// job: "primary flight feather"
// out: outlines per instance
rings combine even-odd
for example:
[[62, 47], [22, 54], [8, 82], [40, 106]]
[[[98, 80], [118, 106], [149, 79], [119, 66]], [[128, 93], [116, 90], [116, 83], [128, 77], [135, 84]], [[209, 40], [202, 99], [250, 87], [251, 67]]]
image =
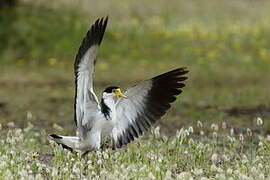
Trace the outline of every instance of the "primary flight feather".
[[176, 96], [182, 92], [181, 88], [185, 86], [183, 82], [188, 78], [184, 76], [189, 71], [185, 68], [179, 68], [139, 83], [129, 88], [123, 94], [118, 86], [111, 86], [106, 88], [103, 92], [100, 104], [93, 90], [93, 76], [96, 59], [96, 54], [104, 35], [109, 17], [99, 19], [93, 24], [83, 40], [76, 56], [74, 65], [75, 77], [75, 86], [74, 115], [75, 123], [77, 127], [76, 136], [62, 136], [54, 134], [50, 134], [50, 138], [65, 148], [72, 150], [86, 152], [95, 149], [99, 149], [104, 142], [109, 138], [113, 139], [115, 146], [119, 148], [137, 138], [150, 128], [153, 124], [163, 116], [170, 107], [170, 104], [176, 100]]

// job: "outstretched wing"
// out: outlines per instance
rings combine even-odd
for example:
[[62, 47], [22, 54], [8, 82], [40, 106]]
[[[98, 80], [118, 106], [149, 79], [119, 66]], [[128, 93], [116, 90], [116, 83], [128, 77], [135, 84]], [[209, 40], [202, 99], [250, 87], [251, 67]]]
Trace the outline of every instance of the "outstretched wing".
[[98, 100], [93, 90], [93, 75], [96, 58], [97, 49], [101, 43], [107, 25], [108, 17], [106, 17], [104, 21], [104, 18], [99, 19], [93, 24], [83, 40], [76, 56], [74, 67], [75, 75], [75, 99], [74, 103], [75, 115], [74, 119], [75, 119], [76, 126], [80, 129], [80, 127], [86, 127], [91, 128], [91, 119], [92, 121], [100, 110]]
[[123, 145], [128, 143], [133, 140], [151, 127], [155, 122], [163, 116], [170, 107], [170, 103], [174, 102], [177, 96], [183, 91], [180, 89], [184, 87], [183, 81], [188, 78], [183, 75], [189, 72], [186, 68], [180, 68], [174, 70], [155, 77], [149, 80], [144, 81], [130, 88], [124, 93], [128, 98], [126, 99], [123, 98], [119, 99], [116, 105], [117, 118], [116, 119], [115, 125], [112, 131], [112, 137], [114, 140], [116, 147], [120, 147]]

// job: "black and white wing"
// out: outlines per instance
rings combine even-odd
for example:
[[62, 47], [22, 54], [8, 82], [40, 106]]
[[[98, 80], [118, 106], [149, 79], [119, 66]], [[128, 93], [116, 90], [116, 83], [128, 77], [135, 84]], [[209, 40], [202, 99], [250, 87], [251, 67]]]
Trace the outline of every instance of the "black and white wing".
[[149, 80], [144, 81], [132, 87], [128, 88], [124, 94], [129, 98], [126, 99], [122, 98], [117, 101], [116, 108], [117, 118], [114, 127], [112, 131], [112, 137], [114, 141], [117, 148], [134, 140], [134, 138], [140, 136], [143, 132], [147, 130], [159, 119], [163, 116], [170, 107], [170, 103], [174, 102], [177, 96], [183, 91], [180, 89], [184, 87], [183, 81], [187, 79], [184, 75], [189, 71], [185, 68], [180, 68], [155, 77]]
[[96, 116], [100, 110], [100, 106], [99, 105], [98, 100], [93, 90], [93, 75], [96, 58], [97, 49], [101, 43], [107, 24], [108, 18], [107, 16], [105, 19], [101, 18], [101, 19], [96, 20], [95, 24], [93, 24], [83, 40], [76, 56], [74, 67], [75, 75], [75, 99], [74, 103], [75, 115], [75, 122], [79, 132], [82, 127], [87, 128], [91, 128], [91, 122], [96, 119]]

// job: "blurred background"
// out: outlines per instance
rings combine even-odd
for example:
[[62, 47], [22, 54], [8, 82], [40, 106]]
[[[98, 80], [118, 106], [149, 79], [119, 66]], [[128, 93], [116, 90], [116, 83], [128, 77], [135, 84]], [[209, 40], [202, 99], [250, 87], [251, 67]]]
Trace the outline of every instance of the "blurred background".
[[259, 133], [270, 133], [270, 26], [270, 1], [264, 0], [168, 0], [105, 0], [99, 1], [77, 0], [0, 0], [0, 122], [4, 128], [9, 122], [14, 122], [16, 126], [25, 127], [31, 122], [38, 130], [45, 129], [50, 132], [55, 128], [67, 134], [73, 132], [75, 128], [73, 116], [74, 77], [73, 66], [75, 56], [82, 40], [90, 26], [97, 18], [109, 15], [109, 23], [100, 49], [98, 53], [98, 62], [96, 66], [95, 83], [96, 93], [100, 96], [102, 90], [109, 85], [120, 85], [123, 89], [137, 82], [181, 66], [187, 66], [190, 71], [188, 75], [189, 79], [183, 92], [167, 114], [159, 123], [163, 132], [169, 135], [173, 135], [178, 128], [192, 126], [196, 127], [197, 121], [201, 121], [206, 129], [210, 129], [212, 122], [221, 126], [226, 123], [228, 127], [235, 127], [236, 132], [244, 132], [248, 126], [251, 130], [257, 131], [256, 117], [261, 117], [264, 121], [263, 129]]

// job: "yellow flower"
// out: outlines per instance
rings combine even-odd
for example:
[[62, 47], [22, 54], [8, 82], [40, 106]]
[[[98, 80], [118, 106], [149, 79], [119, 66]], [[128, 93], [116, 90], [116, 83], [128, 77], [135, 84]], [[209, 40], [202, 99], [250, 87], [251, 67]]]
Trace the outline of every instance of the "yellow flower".
[[98, 65], [98, 68], [101, 70], [107, 70], [109, 68], [108, 63], [102, 62], [101, 61]]
[[18, 65], [24, 65], [25, 64], [25, 60], [23, 59], [18, 59], [17, 64]]
[[174, 33], [172, 31], [168, 30], [164, 30], [164, 34], [166, 38], [168, 38], [173, 37]]
[[259, 56], [264, 59], [266, 59], [268, 57], [268, 53], [266, 49], [262, 48], [260, 49], [259, 50]]
[[55, 58], [49, 58], [48, 60], [48, 64], [52, 66], [56, 64], [57, 63], [57, 59]]
[[158, 62], [157, 64], [160, 69], [162, 69], [166, 67], [166, 66], [167, 65], [162, 62]]
[[209, 51], [207, 55], [209, 59], [214, 59], [218, 56], [217, 55], [216, 51], [210, 51], [210, 53]]
[[31, 58], [36, 58], [38, 56], [38, 52], [36, 50], [32, 50], [31, 52], [30, 50], [30, 54]]
[[234, 44], [235, 49], [238, 51], [242, 50], [241, 49], [241, 43], [238, 41], [237, 40]]
[[28, 19], [30, 23], [34, 24], [38, 22], [38, 19], [36, 17], [32, 16], [31, 15]]
[[115, 32], [114, 35], [114, 37], [118, 40], [122, 40], [124, 36], [122, 36], [124, 35], [119, 32]]
[[149, 62], [145, 59], [141, 59], [140, 58], [139, 63], [141, 66], [146, 66], [148, 63]]
[[152, 25], [154, 26], [158, 26], [158, 27], [162, 26], [163, 23], [162, 22], [160, 17], [158, 16], [152, 16], [154, 17], [150, 18], [150, 20], [149, 20]]

